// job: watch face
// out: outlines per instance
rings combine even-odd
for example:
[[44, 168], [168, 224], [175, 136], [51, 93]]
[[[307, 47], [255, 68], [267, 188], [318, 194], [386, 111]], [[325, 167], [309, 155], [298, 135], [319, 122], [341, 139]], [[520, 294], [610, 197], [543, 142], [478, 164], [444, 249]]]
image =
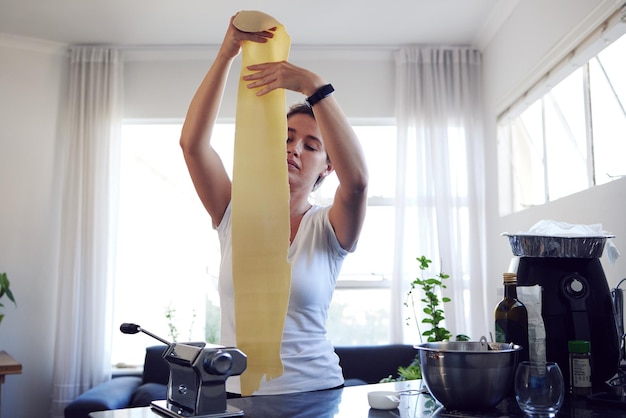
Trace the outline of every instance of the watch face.
[[334, 92], [334, 89], [332, 85], [331, 84], [327, 84], [319, 89], [318, 92], [322, 98], [326, 97]]

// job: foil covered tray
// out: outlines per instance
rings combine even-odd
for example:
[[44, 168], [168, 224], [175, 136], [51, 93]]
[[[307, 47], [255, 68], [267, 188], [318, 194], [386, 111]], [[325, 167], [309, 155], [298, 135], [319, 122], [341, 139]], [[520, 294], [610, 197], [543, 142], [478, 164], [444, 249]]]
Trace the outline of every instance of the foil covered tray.
[[504, 233], [501, 235], [509, 237], [508, 238], [514, 256], [530, 257], [595, 258], [601, 258], [607, 238], [615, 238], [611, 235], [595, 236], [549, 236], [525, 234], [512, 234]]

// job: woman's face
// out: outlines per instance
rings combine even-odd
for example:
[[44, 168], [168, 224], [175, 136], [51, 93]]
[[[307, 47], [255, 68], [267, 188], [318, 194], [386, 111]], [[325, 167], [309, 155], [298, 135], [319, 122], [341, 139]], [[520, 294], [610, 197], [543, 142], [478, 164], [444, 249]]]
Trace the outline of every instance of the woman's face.
[[319, 176], [325, 177], [332, 171], [332, 167], [328, 161], [326, 151], [320, 131], [315, 120], [308, 115], [302, 114], [294, 114], [288, 120], [288, 136], [286, 144], [289, 181], [291, 187], [299, 186], [306, 187], [310, 192]]

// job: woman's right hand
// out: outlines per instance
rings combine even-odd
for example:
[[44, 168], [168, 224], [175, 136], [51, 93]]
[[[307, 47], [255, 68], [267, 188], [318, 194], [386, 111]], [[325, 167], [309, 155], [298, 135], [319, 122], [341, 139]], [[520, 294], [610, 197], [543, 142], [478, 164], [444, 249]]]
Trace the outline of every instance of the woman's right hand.
[[244, 32], [236, 28], [233, 23], [236, 15], [231, 17], [229, 25], [220, 49], [219, 54], [228, 59], [232, 59], [238, 55], [241, 49], [242, 41], [249, 41], [263, 43], [265, 43], [275, 35], [271, 32], [274, 28], [269, 31], [253, 32]]

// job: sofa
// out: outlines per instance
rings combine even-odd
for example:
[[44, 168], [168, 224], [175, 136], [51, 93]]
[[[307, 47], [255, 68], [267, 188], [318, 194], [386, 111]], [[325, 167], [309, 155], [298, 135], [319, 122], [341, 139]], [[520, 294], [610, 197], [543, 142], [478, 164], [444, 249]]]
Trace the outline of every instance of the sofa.
[[[169, 365], [162, 355], [167, 346], [163, 345], [156, 345], [146, 348], [144, 368], [142, 376], [136, 375], [115, 377], [90, 389], [79, 396], [66, 407], [64, 413], [66, 418], [88, 418], [91, 412], [136, 407], [149, 406], [152, 400], [166, 399], [166, 392], [169, 375]], [[372, 346], [339, 346], [335, 347], [343, 372], [346, 386], [350, 386], [377, 383], [382, 379], [391, 376], [396, 377], [398, 366], [408, 366], [416, 356], [417, 352], [413, 346], [402, 344], [389, 344]]]

